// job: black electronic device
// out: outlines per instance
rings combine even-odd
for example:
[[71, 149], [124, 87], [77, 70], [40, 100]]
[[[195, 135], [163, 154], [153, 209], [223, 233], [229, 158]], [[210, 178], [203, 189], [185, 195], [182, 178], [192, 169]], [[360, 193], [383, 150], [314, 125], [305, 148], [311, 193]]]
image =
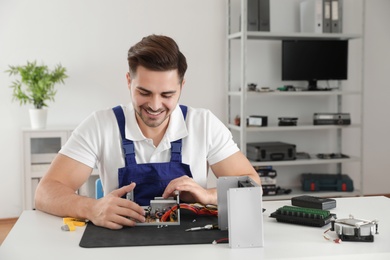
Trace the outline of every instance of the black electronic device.
[[292, 205], [300, 207], [308, 208], [312, 208], [326, 210], [332, 209], [336, 207], [336, 200], [328, 198], [324, 198], [313, 196], [305, 195], [301, 195], [303, 196], [298, 196], [291, 198], [291, 201]]
[[261, 183], [263, 192], [263, 196], [276, 195], [277, 195], [278, 189], [276, 185], [277, 178], [277, 174], [276, 170], [271, 167], [273, 166], [254, 166], [254, 168], [258, 174], [260, 178]]
[[349, 156], [341, 153], [320, 153], [315, 156], [319, 159], [339, 159], [350, 158]]
[[260, 127], [267, 126], [268, 124], [268, 118], [267, 116], [255, 115], [250, 115], [247, 119], [247, 126], [253, 126]]
[[278, 117], [279, 121], [278, 126], [296, 126], [297, 124], [297, 122], [298, 118], [296, 117]]
[[323, 90], [317, 87], [317, 80], [346, 80], [348, 77], [348, 40], [282, 40], [282, 81], [309, 81], [308, 90]]
[[296, 145], [282, 142], [260, 142], [256, 143], [247, 143], [247, 155], [248, 159], [256, 161], [275, 161], [292, 160], [296, 160]]
[[297, 152], [296, 154], [297, 160], [307, 160], [311, 158], [310, 154], [306, 152]]
[[274, 185], [276, 184], [276, 180], [277, 174], [276, 170], [271, 167], [270, 168], [266, 167], [267, 168], [263, 168], [259, 166], [254, 166], [254, 168], [258, 174], [260, 178], [262, 185]]
[[266, 185], [262, 185], [263, 195], [264, 196], [270, 196], [277, 195], [277, 186], [274, 184], [264, 184]]
[[314, 113], [313, 116], [313, 124], [316, 125], [350, 125], [351, 123], [351, 118], [350, 113]]

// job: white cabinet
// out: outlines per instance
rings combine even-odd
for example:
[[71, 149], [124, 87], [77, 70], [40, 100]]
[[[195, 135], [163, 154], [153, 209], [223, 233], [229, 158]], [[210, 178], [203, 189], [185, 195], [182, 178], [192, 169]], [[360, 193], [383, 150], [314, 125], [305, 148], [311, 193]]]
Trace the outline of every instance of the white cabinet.
[[[23, 209], [34, 209], [34, 194], [39, 181], [47, 171], [52, 161], [58, 152], [71, 135], [73, 128], [71, 127], [49, 127], [45, 129], [29, 129], [27, 128], [22, 130], [22, 151], [23, 159], [22, 157], [23, 167]], [[82, 195], [90, 196], [94, 196], [93, 191], [94, 191], [93, 186], [94, 178], [91, 178], [79, 191]], [[92, 174], [96, 176], [96, 173]]]
[[[277, 172], [277, 185], [287, 189], [292, 189], [291, 193], [285, 195], [269, 196], [264, 196], [264, 199], [287, 199], [297, 195], [307, 193], [302, 191], [300, 177], [302, 173], [339, 173], [348, 174], [354, 182], [354, 192], [316, 192], [311, 195], [333, 197], [362, 195], [363, 185], [362, 158], [363, 152], [362, 133], [363, 115], [362, 111], [363, 101], [363, 36], [361, 28], [349, 30], [353, 33], [301, 33], [295, 28], [285, 32], [273, 32], [273, 25], [284, 18], [299, 21], [299, 12], [296, 11], [299, 5], [299, 1], [280, 0], [271, 2], [271, 32], [246, 31], [246, 20], [247, 0], [229, 0], [227, 8], [228, 18], [227, 54], [228, 58], [227, 75], [227, 98], [228, 126], [243, 153], [246, 154], [246, 147], [248, 142], [263, 142], [278, 141], [295, 144], [298, 152], [304, 152], [310, 154], [310, 159], [301, 159], [286, 161], [275, 161], [251, 162], [253, 166], [272, 166]], [[326, 91], [297, 91], [291, 92], [283, 91], [261, 92], [248, 90], [247, 85], [254, 82], [258, 88], [265, 87], [274, 90], [284, 85], [304, 86], [305, 82], [286, 82], [281, 80], [281, 41], [286, 40], [301, 40], [299, 39], [324, 40], [349, 40], [348, 80], [320, 82], [318, 84], [328, 84], [338, 90]], [[313, 116], [314, 112], [346, 112], [351, 114], [352, 124], [348, 126], [327, 125], [321, 126], [313, 125]], [[364, 1], [350, 1], [344, 0], [345, 31], [352, 27], [348, 25], [348, 19], [352, 20], [351, 24], [356, 25], [357, 18], [363, 28], [363, 18]], [[251, 115], [268, 116], [268, 127], [250, 127], [246, 125], [246, 119]], [[315, 155], [321, 153], [340, 153], [347, 154], [351, 158], [339, 159], [317, 159]], [[298, 125], [286, 127], [278, 125], [278, 117], [298, 117]], [[239, 126], [234, 122], [237, 115], [241, 122]], [[286, 12], [292, 12], [287, 16], [283, 16], [282, 10]], [[280, 10], [282, 14], [275, 18]], [[290, 6], [283, 6], [284, 3]]]

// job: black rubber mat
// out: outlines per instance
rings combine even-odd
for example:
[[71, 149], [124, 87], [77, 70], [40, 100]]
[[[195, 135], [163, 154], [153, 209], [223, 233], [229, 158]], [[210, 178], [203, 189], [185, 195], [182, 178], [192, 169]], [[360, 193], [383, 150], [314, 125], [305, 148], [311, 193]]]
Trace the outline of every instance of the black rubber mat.
[[96, 226], [92, 223], [88, 223], [79, 245], [84, 248], [105, 247], [143, 246], [162, 245], [202, 244], [207, 244], [211, 243], [215, 240], [219, 243], [227, 243], [228, 231], [222, 231], [218, 229], [193, 231], [185, 232], [186, 229], [194, 227], [201, 227], [209, 224], [218, 225], [218, 220], [216, 216], [195, 215], [195, 214], [183, 209], [181, 211], [181, 216], [180, 225], [169, 225], [164, 227], [150, 226], [145, 226], [125, 227], [119, 230], [113, 230]]

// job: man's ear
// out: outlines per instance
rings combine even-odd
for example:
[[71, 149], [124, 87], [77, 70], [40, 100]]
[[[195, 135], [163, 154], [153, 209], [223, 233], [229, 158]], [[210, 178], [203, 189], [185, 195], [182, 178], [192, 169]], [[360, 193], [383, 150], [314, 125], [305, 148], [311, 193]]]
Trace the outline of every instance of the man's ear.
[[186, 82], [187, 81], [183, 78], [181, 85], [181, 88], [183, 88]]
[[128, 73], [127, 71], [126, 76], [128, 87], [129, 90], [130, 88], [132, 79], [129, 72]]

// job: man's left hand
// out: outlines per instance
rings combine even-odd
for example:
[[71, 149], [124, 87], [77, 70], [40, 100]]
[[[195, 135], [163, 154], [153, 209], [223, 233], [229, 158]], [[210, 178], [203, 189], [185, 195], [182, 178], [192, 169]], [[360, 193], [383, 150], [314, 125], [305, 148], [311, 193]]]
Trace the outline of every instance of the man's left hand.
[[170, 182], [167, 186], [162, 196], [166, 198], [173, 196], [175, 191], [180, 191], [180, 200], [185, 201], [183, 202], [193, 203], [197, 202], [205, 205], [210, 204], [217, 205], [217, 200], [216, 189], [206, 189], [202, 187], [194, 181], [194, 179], [185, 175], [175, 179]]

